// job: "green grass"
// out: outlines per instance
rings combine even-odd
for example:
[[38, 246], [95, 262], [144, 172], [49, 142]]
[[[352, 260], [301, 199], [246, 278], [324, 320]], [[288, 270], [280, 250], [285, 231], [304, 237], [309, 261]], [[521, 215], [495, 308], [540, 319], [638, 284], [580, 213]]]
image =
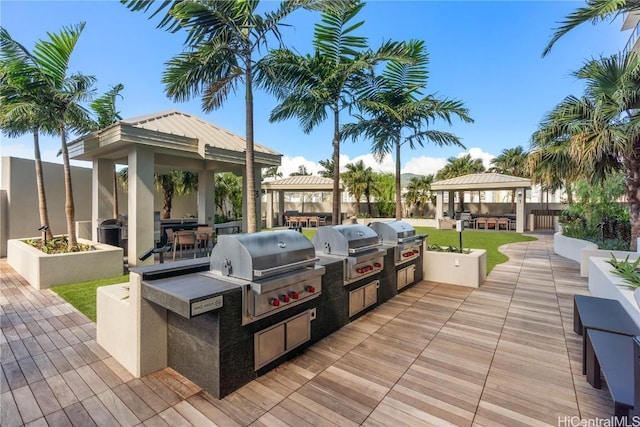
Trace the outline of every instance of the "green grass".
[[[487, 251], [487, 274], [489, 274], [496, 265], [508, 261], [509, 258], [498, 250], [501, 245], [518, 242], [533, 241], [538, 240], [534, 237], [526, 236], [518, 233], [508, 232], [481, 231], [465, 230], [463, 233], [463, 248], [484, 249]], [[434, 228], [422, 227], [416, 227], [416, 232], [420, 234], [428, 234], [428, 245], [453, 246], [459, 247], [459, 233], [454, 230], [439, 230]]]
[[[508, 261], [508, 257], [497, 250], [503, 244], [536, 240], [536, 238], [512, 232], [503, 232], [483, 231], [465, 230], [463, 233], [463, 248], [484, 249], [487, 251], [487, 274], [489, 274], [496, 265]], [[459, 233], [454, 230], [439, 230], [434, 228], [424, 227], [416, 227], [417, 234], [426, 234], [429, 236], [428, 241], [429, 245], [454, 246], [459, 246]], [[317, 229], [309, 229], [305, 228], [302, 233], [310, 239], [316, 234]]]
[[94, 322], [96, 321], [96, 300], [97, 288], [103, 286], [129, 282], [129, 275], [127, 275], [70, 284], [61, 285], [49, 288], [76, 308]]

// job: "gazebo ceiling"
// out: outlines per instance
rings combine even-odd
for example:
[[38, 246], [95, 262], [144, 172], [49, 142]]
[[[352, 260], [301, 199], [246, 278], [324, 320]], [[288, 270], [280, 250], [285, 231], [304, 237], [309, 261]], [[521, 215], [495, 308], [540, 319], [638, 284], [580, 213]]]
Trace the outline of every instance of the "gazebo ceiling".
[[495, 173], [479, 173], [477, 174], [470, 174], [445, 180], [435, 182], [431, 185], [431, 189], [435, 191], [455, 191], [466, 190], [470, 191], [477, 190], [497, 190], [523, 188], [531, 188], [531, 183], [530, 179]]
[[[244, 165], [246, 141], [242, 137], [187, 113], [171, 110], [122, 120], [106, 128], [81, 137], [69, 143], [69, 151], [71, 158], [82, 160], [92, 160], [96, 158], [105, 158], [119, 161], [127, 158], [130, 145], [137, 144], [153, 147], [158, 166], [169, 168], [181, 168], [185, 170], [202, 170], [204, 160], [206, 169], [218, 169], [223, 166], [227, 168]], [[260, 144], [254, 144], [255, 161], [263, 167], [281, 165], [281, 154]]]
[[[276, 191], [332, 191], [333, 187], [333, 179], [321, 177], [322, 176], [307, 175], [305, 176], [293, 176], [277, 180], [265, 182], [262, 183], [262, 188], [267, 190]], [[340, 191], [344, 190], [342, 184], [340, 184]]]

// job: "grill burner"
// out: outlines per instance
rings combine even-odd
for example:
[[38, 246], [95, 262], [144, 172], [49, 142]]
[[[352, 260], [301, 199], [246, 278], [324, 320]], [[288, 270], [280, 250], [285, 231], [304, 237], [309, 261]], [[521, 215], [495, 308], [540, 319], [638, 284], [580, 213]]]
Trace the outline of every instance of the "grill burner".
[[211, 274], [218, 278], [242, 286], [243, 292], [243, 325], [317, 297], [321, 292], [321, 277], [325, 271], [325, 267], [316, 265], [317, 258], [312, 243], [300, 233], [288, 230], [234, 235], [220, 235], [211, 255]]
[[345, 274], [344, 281], [345, 285], [380, 272], [383, 268], [385, 251], [381, 247], [379, 237], [371, 228], [359, 224], [342, 225], [319, 227], [317, 233], [312, 240], [316, 252], [345, 258]]
[[422, 245], [426, 235], [417, 235], [415, 229], [409, 224], [403, 221], [387, 221], [385, 222], [374, 222], [368, 225], [381, 237], [383, 245], [393, 246], [395, 253], [394, 260], [396, 265], [398, 265], [415, 259], [420, 256]]

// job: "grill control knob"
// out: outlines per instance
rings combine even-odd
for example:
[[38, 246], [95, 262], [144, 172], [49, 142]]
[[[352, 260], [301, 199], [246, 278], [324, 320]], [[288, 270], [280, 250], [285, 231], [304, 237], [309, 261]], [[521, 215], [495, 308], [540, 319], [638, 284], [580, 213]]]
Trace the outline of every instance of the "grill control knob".
[[282, 302], [286, 303], [290, 301], [290, 299], [288, 295], [281, 295], [279, 298]]
[[290, 292], [289, 293], [289, 297], [295, 300], [299, 298], [299, 296], [298, 292], [292, 291]]
[[374, 262], [374, 267], [376, 268], [380, 268], [382, 267], [381, 263], [376, 262], [375, 264]]
[[310, 293], [315, 293], [316, 290], [314, 286], [307, 286], [306, 285], [305, 290]]
[[277, 307], [281, 304], [280, 303], [279, 299], [275, 298], [273, 298], [270, 300], [270, 304], [275, 307]]

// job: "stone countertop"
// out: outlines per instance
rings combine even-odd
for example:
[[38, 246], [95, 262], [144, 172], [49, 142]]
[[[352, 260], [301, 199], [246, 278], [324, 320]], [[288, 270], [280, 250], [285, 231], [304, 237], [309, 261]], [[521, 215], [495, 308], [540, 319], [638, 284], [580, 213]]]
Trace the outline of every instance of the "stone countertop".
[[142, 297], [161, 306], [186, 318], [190, 318], [197, 314], [213, 310], [222, 306], [225, 293], [236, 291], [241, 292], [240, 285], [217, 279], [210, 275], [199, 273], [188, 274], [156, 280], [146, 280], [142, 282]]

